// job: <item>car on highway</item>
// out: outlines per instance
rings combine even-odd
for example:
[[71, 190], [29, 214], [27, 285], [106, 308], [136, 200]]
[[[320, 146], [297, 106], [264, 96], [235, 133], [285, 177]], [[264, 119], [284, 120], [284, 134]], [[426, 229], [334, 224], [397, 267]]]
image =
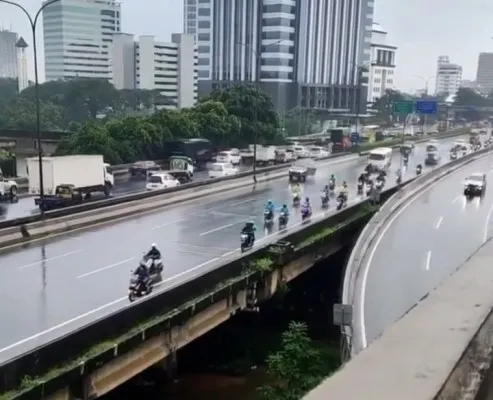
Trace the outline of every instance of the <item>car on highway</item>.
[[230, 150], [225, 150], [218, 153], [216, 157], [216, 161], [219, 163], [229, 163], [236, 166], [240, 164], [241, 162], [241, 158], [240, 151], [237, 149], [228, 149]]
[[328, 150], [320, 146], [314, 146], [309, 149], [310, 153], [310, 158], [315, 159], [320, 159], [327, 158], [329, 155], [330, 154]]
[[135, 162], [132, 166], [130, 166], [128, 171], [131, 176], [142, 176], [147, 177], [151, 171], [157, 171], [161, 169], [161, 168], [155, 161], [151, 161], [147, 160], [148, 161], [139, 161]]
[[230, 163], [212, 163], [208, 171], [209, 178], [221, 178], [223, 177], [237, 175], [239, 171]]
[[148, 179], [146, 186], [146, 191], [159, 190], [179, 186], [180, 184], [179, 180], [175, 178], [170, 174], [165, 173], [153, 173]]
[[465, 180], [464, 185], [464, 195], [469, 196], [483, 196], [485, 192], [487, 183], [486, 174], [478, 172], [472, 174]]

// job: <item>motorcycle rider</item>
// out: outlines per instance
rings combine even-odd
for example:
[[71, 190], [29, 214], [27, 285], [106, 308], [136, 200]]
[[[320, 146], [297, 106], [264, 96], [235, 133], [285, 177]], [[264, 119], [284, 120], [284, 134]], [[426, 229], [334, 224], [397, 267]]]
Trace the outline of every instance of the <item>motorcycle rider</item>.
[[423, 166], [422, 168], [422, 164], [418, 164], [416, 167], [416, 171], [419, 175], [421, 173]]
[[339, 191], [339, 193], [338, 197], [342, 199], [345, 203], [347, 201], [348, 197], [348, 186], [346, 182], [347, 181], [344, 181]]
[[361, 173], [359, 177], [358, 178], [358, 183], [364, 184], [366, 182], [367, 178], [367, 174], [365, 173]]
[[241, 233], [247, 235], [248, 237], [249, 246], [253, 246], [253, 244], [255, 240], [255, 234], [256, 228], [255, 223], [252, 219], [252, 221], [246, 222], [243, 228], [242, 229]]
[[305, 210], [309, 211], [308, 212], [308, 214], [310, 214], [312, 213], [312, 209], [309, 197], [306, 197], [304, 202], [302, 203], [301, 207], [302, 213]]
[[334, 174], [331, 174], [329, 181], [329, 187], [332, 191], [333, 190], [336, 184], [336, 178]]
[[294, 183], [296, 184], [292, 185], [291, 190], [294, 198], [302, 199], [301, 198], [301, 188], [299, 184], [298, 183]]
[[142, 260], [137, 268], [134, 272], [134, 273], [137, 277], [137, 286], [139, 289], [142, 285], [142, 287], [147, 290], [149, 283], [149, 277], [150, 277], [148, 269], [146, 263]]
[[275, 207], [274, 202], [273, 204], [272, 200], [268, 200], [267, 204], [265, 205], [264, 212], [267, 211], [268, 213], [268, 219], [273, 219], [274, 215]]
[[289, 217], [289, 210], [286, 204], [283, 204], [279, 212], [280, 212], [280, 216], [283, 216], [285, 219], [287, 221]]
[[159, 259], [161, 259], [161, 253], [159, 249], [158, 250], [157, 245], [156, 243], [152, 243], [151, 248], [146, 254], [146, 257], [154, 260]]

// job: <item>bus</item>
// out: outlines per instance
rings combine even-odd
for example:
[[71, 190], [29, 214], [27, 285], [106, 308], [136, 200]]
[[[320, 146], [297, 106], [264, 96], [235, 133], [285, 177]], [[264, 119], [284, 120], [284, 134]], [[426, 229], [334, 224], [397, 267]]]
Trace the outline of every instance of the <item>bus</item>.
[[166, 159], [172, 156], [180, 155], [189, 157], [197, 165], [204, 165], [212, 160], [213, 152], [213, 148], [212, 144], [209, 140], [201, 138], [193, 138], [189, 139], [183, 139], [167, 140], [162, 143], [163, 153], [163, 158]]

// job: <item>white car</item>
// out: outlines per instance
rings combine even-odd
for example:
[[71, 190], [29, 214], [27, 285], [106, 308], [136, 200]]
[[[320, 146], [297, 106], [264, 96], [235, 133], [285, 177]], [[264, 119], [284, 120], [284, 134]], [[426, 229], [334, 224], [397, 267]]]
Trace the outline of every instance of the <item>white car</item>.
[[0, 197], [9, 197], [13, 198], [17, 196], [18, 191], [18, 187], [16, 182], [3, 177], [3, 174], [0, 168]]
[[239, 165], [241, 162], [241, 158], [240, 151], [237, 149], [229, 149], [231, 150], [226, 150], [221, 152], [217, 155], [216, 160], [219, 163], [229, 163], [233, 165]]
[[329, 156], [329, 151], [324, 148], [319, 146], [315, 146], [315, 147], [310, 148], [310, 158], [314, 159], [318, 159], [325, 158]]
[[485, 192], [487, 183], [486, 178], [486, 174], [480, 172], [471, 174], [465, 181], [464, 184], [464, 195], [469, 196], [483, 196]]
[[213, 163], [210, 167], [208, 171], [209, 178], [221, 178], [238, 174], [238, 169], [234, 167], [231, 163]]
[[299, 158], [308, 158], [310, 157], [310, 153], [305, 147], [301, 146], [293, 146], [293, 148], [292, 148], [296, 157]]
[[153, 173], [148, 179], [146, 186], [146, 190], [150, 191], [153, 190], [158, 190], [175, 187], [180, 185], [180, 182], [171, 175], [167, 173]]

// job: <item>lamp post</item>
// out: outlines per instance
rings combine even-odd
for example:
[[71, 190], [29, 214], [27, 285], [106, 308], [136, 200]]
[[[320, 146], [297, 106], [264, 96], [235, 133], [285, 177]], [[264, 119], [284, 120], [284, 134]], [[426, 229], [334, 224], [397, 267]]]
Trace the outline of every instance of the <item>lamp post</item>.
[[[256, 86], [257, 97], [255, 98], [254, 117], [255, 130], [254, 131], [254, 138], [253, 161], [253, 180], [255, 184], [257, 183], [256, 170], [257, 149], [258, 133], [258, 96], [260, 92], [260, 88], [259, 84], [260, 80], [261, 58], [262, 51], [258, 51], [249, 44], [241, 42], [236, 42], [237, 45], [243, 46], [251, 52], [252, 56], [255, 60], [256, 67], [255, 88]], [[281, 43], [285, 40], [280, 40], [269, 44], [262, 47], [267, 48]]]
[[[425, 95], [427, 98], [428, 94], [429, 82], [437, 77], [435, 75], [428, 78], [423, 78], [422, 76], [414, 75], [415, 78], [422, 80], [425, 84]], [[421, 130], [424, 136], [425, 133], [426, 117], [426, 115], [423, 116], [421, 120]]]
[[[43, 154], [42, 149], [40, 123], [40, 110], [39, 87], [38, 62], [37, 59], [37, 50], [36, 29], [37, 23], [42, 12], [46, 7], [61, 0], [50, 0], [44, 3], [38, 10], [33, 18], [29, 12], [21, 5], [15, 2], [8, 0], [0, 0], [0, 3], [4, 3], [9, 4], [18, 8], [26, 15], [29, 21], [32, 33], [33, 47], [35, 82], [35, 96], [36, 118], [36, 130], [37, 144], [39, 168], [40, 196], [41, 202], [44, 197], [44, 186], [43, 177], [42, 158]], [[41, 214], [44, 214], [43, 207], [40, 207]]]

